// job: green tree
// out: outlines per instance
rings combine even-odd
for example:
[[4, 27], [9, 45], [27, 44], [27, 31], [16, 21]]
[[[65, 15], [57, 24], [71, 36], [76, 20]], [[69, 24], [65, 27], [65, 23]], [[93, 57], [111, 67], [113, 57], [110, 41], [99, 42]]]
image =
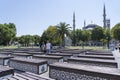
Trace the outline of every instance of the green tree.
[[81, 42], [82, 41], [83, 42], [82, 45], [84, 49], [84, 44], [86, 43], [87, 45], [87, 43], [91, 38], [91, 32], [88, 30], [82, 30]]
[[35, 45], [41, 44], [40, 43], [40, 36], [38, 35], [33, 35], [33, 41]]
[[30, 35], [22, 35], [19, 39], [19, 43], [23, 45], [24, 46], [28, 47], [30, 44], [31, 43], [33, 43], [33, 37]]
[[57, 28], [56, 35], [60, 37], [58, 38], [60, 38], [62, 42], [62, 45], [64, 48], [65, 44], [65, 35], [68, 36], [69, 36], [69, 33], [70, 29], [69, 24], [64, 23], [66, 22], [62, 22], [60, 23], [56, 26]]
[[[81, 42], [82, 36], [82, 30], [80, 29], [76, 29], [75, 32], [73, 30], [70, 34], [70, 38], [71, 38], [73, 44], [79, 44], [80, 40]], [[74, 40], [74, 38], [75, 38], [75, 39]]]
[[91, 32], [88, 30], [84, 30], [83, 29], [82, 34], [81, 40], [84, 42], [86, 42], [90, 40], [91, 38]]
[[91, 39], [94, 41], [100, 41], [100, 40], [105, 38], [104, 31], [104, 29], [103, 28], [99, 26], [99, 27], [94, 28], [92, 31], [91, 35]]
[[4, 25], [9, 28], [11, 32], [10, 33], [10, 34], [13, 40], [14, 37], [15, 39], [16, 33], [16, 27], [14, 23], [5, 24], [7, 23], [4, 24]]
[[57, 28], [54, 26], [50, 26], [47, 28], [48, 29], [44, 31], [41, 37], [41, 44], [43, 42], [47, 42], [48, 39], [52, 44], [53, 45], [54, 45], [59, 42], [58, 38], [59, 37], [55, 35]]
[[103, 45], [104, 47], [104, 44], [108, 44], [107, 45], [108, 49], [109, 47], [109, 42], [111, 39], [111, 33], [110, 29], [105, 29], [104, 32], [105, 38], [104, 39], [106, 39], [106, 43], [105, 42], [105, 40], [102, 41], [104, 41]]
[[25, 35], [22, 35], [21, 38], [20, 36], [18, 41], [21, 45], [22, 43], [22, 46], [25, 46]]
[[5, 39], [6, 41], [5, 37], [7, 36], [4, 36], [8, 33], [5, 26], [2, 24], [0, 24], [0, 45], [6, 45]]
[[15, 23], [10, 23], [8, 24], [6, 23], [1, 25], [5, 26], [2, 28], [4, 33], [1, 35], [4, 35], [4, 43], [2, 44], [6, 45], [10, 45], [13, 41], [14, 37], [15, 39], [16, 33], [16, 28], [14, 24]]
[[13, 40], [16, 35], [16, 33], [15, 29], [16, 29], [14, 24], [14, 30], [12, 27], [12, 23], [10, 24], [5, 24], [7, 23], [3, 24], [0, 24], [0, 39], [1, 37], [0, 44], [3, 45], [7, 45], [11, 44]]
[[120, 41], [120, 23], [116, 24], [112, 29], [112, 35], [114, 39], [115, 37], [115, 39]]

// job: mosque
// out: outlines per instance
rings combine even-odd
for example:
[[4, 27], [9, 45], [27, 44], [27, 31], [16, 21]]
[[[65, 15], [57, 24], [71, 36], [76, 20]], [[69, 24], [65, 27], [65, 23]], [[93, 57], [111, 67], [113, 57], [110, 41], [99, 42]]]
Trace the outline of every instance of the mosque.
[[[103, 11], [103, 28], [106, 29], [110, 29], [110, 19], [107, 19], [106, 16], [106, 9], [104, 4]], [[86, 22], [84, 20], [84, 25], [82, 29], [85, 30], [90, 30], [90, 31], [99, 26], [99, 25], [91, 23], [92, 24], [88, 24], [86, 27]], [[72, 40], [68, 37], [66, 37], [65, 40], [65, 45], [69, 46], [72, 45]], [[76, 27], [75, 22], [75, 11], [73, 14], [73, 30], [74, 32]], [[73, 45], [75, 45], [74, 43]], [[75, 38], [74, 37], [74, 39], [75, 39]]]
[[[104, 4], [103, 11], [103, 28], [106, 29], [110, 29], [110, 19], [107, 19], [106, 16], [106, 9]], [[95, 28], [99, 26], [99, 25], [91, 23], [92, 24], [88, 24], [86, 27], [86, 22], [84, 20], [84, 25], [82, 29], [85, 30], [93, 30]], [[73, 14], [73, 32], [75, 29], [75, 11]]]

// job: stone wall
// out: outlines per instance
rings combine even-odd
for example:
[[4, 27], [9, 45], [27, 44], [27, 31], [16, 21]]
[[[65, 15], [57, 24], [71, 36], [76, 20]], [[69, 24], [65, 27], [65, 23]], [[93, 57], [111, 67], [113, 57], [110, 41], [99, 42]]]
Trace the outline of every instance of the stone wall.
[[3, 59], [0, 59], [0, 65], [4, 65], [4, 63]]
[[[102, 69], [101, 67], [101, 70], [100, 69], [100, 67], [95, 67], [97, 68], [93, 70], [93, 68], [91, 69], [91, 67], [89, 65], [88, 67], [81, 65], [83, 66], [78, 66], [74, 64], [73, 66], [68, 64], [64, 64], [58, 63], [60, 64], [55, 65], [57, 64], [50, 65], [49, 73], [50, 71], [49, 75], [51, 79], [52, 78], [58, 80], [119, 80], [120, 78], [120, 76], [118, 72], [120, 71], [115, 70], [117, 73], [114, 74], [114, 69], [112, 73], [112, 68], [110, 69], [106, 69], [106, 66], [103, 70], [104, 71], [101, 71]], [[90, 69], [88, 69], [89, 67], [90, 67]], [[110, 71], [111, 69], [111, 73]], [[70, 67], [71, 66], [73, 67]]]
[[[34, 73], [39, 74], [43, 73], [47, 71], [47, 62], [45, 63], [40, 64], [38, 63], [39, 64], [27, 62], [22, 62], [18, 61], [20, 62], [14, 60], [10, 60], [9, 66], [15, 69], [17, 69], [22, 71], [26, 71]], [[43, 68], [45, 69], [41, 71], [43, 71], [44, 72], [40, 72], [41, 70], [40, 71], [41, 68], [42, 66], [42, 70]], [[29, 59], [30, 61], [32, 60], [30, 59]], [[37, 61], [37, 60], [36, 59], [36, 61]]]
[[102, 67], [106, 67], [117, 68], [117, 62], [114, 61], [116, 60], [110, 60], [102, 59], [98, 59], [86, 58], [82, 58], [72, 57], [68, 59], [68, 63], [78, 64], [87, 65], [98, 66]]
[[12, 67], [19, 70], [32, 72], [37, 74], [38, 70], [37, 72], [38, 69], [36, 65], [34, 65], [26, 63], [20, 63], [16, 61], [10, 61], [10, 67]]
[[85, 65], [90, 65], [95, 66], [106, 67], [117, 68], [117, 64], [111, 64], [113, 63], [109, 64], [111, 63], [105, 63], [95, 62], [91, 62], [79, 61], [68, 61], [68, 63], [78, 64]]
[[63, 59], [59, 59], [47, 58], [41, 58], [33, 57], [33, 59], [44, 60], [48, 61], [48, 64], [51, 64], [57, 62], [63, 62]]
[[14, 69], [7, 66], [4, 66], [0, 65], [0, 80], [2, 80], [6, 78], [6, 77], [10, 77], [14, 75]]
[[52, 53], [47, 55], [59, 56], [62, 56], [63, 57], [63, 61], [67, 61], [71, 56], [74, 56], [72, 54], [62, 53]]

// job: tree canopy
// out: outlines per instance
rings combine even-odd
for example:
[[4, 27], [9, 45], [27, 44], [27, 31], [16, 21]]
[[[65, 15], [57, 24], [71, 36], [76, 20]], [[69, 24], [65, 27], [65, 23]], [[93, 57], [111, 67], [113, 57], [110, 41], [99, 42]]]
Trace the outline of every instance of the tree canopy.
[[115, 39], [120, 41], [120, 23], [116, 24], [112, 29], [112, 37]]
[[94, 41], [99, 41], [105, 37], [104, 33], [104, 29], [103, 28], [99, 26], [99, 27], [94, 28], [92, 31], [91, 35], [91, 39]]
[[0, 45], [7, 45], [11, 44], [16, 35], [16, 28], [14, 24], [15, 23], [8, 23], [10, 24], [4, 23], [6, 24], [0, 24]]
[[71, 35], [69, 34], [71, 26], [70, 28], [68, 23], [67, 25], [65, 22], [62, 22], [60, 23], [56, 26], [57, 28], [57, 30], [55, 34], [60, 37], [61, 41], [62, 41], [62, 45], [64, 48], [65, 44], [65, 34], [67, 36]]

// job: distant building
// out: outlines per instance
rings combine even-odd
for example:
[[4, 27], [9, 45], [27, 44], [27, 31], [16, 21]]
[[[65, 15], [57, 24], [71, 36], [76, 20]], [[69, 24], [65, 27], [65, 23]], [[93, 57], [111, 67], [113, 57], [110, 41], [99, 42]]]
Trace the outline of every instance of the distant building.
[[110, 29], [110, 19], [106, 19], [106, 9], [104, 4], [103, 13], [103, 28], [106, 29]]
[[107, 19], [106, 22], [106, 26], [109, 30], [110, 28], [110, 19]]
[[[106, 19], [106, 9], [104, 4], [103, 11], [103, 28], [106, 29], [110, 29], [110, 19]], [[92, 30], [97, 27], [100, 25], [94, 24], [88, 24], [86, 27], [86, 22], [84, 20], [84, 25], [83, 30]]]
[[106, 29], [106, 9], [104, 4], [103, 13], [103, 28]]
[[100, 25], [94, 24], [90, 24], [88, 25], [83, 27], [83, 30], [90, 30], [90, 31], [99, 26]]

